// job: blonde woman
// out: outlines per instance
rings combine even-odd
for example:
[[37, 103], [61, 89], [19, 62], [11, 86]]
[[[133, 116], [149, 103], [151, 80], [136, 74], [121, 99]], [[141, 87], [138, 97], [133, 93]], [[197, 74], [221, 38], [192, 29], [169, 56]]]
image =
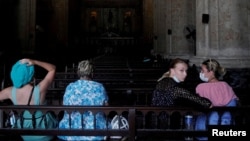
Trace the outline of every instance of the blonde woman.
[[[222, 67], [218, 61], [214, 59], [208, 59], [203, 62], [202, 61], [200, 75], [199, 73], [200, 79], [205, 83], [200, 83], [196, 88], [196, 93], [200, 96], [208, 99], [212, 102], [212, 106], [218, 107], [225, 106], [237, 106], [237, 104], [239, 100], [232, 88], [227, 82], [223, 81], [223, 77], [226, 73], [226, 69]], [[224, 112], [221, 117], [220, 124], [219, 121], [220, 118], [218, 112], [211, 112], [209, 115], [208, 120], [208, 124], [211, 125], [229, 125], [233, 123], [232, 118], [230, 113], [228, 112]], [[205, 114], [201, 116], [197, 117], [196, 128], [198, 130], [202, 130], [206, 129], [207, 118]], [[207, 140], [207, 138], [198, 138], [201, 140]]]
[[207, 98], [212, 102], [213, 106], [236, 106], [237, 102], [238, 102], [238, 98], [234, 92], [232, 88], [227, 82], [223, 81], [223, 77], [226, 73], [226, 69], [222, 67], [219, 63], [219, 62], [214, 59], [209, 59], [205, 61], [201, 64], [200, 78], [204, 83], [197, 85], [196, 89], [196, 93], [203, 97]]
[[180, 84], [181, 82], [185, 81], [185, 80], [187, 76], [188, 65], [186, 61], [182, 59], [178, 58], [172, 60], [170, 64], [169, 69], [166, 73], [164, 73], [162, 77], [159, 79], [155, 89], [153, 92], [152, 102], [151, 105], [154, 106], [179, 106], [177, 103], [178, 100], [186, 101], [187, 104], [197, 104], [204, 107], [209, 107], [211, 106], [211, 102], [205, 98], [203, 98], [181, 87]]

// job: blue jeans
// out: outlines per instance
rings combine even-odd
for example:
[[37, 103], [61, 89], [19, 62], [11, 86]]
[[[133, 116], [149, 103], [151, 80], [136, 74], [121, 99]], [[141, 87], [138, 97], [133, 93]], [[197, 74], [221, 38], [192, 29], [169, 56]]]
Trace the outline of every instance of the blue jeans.
[[[218, 113], [219, 112], [213, 111], [207, 116], [208, 115], [202, 114], [198, 116], [197, 115], [196, 121], [195, 130], [206, 130], [206, 122], [209, 125], [229, 125], [233, 124], [232, 117], [231, 113], [227, 111], [226, 111], [222, 114], [221, 118], [220, 117]], [[237, 105], [237, 100], [235, 99], [232, 100], [225, 106], [229, 107], [231, 106], [236, 107]], [[208, 138], [206, 137], [197, 137], [197, 140], [208, 140]], [[221, 121], [219, 124], [219, 120], [220, 118], [221, 120]], [[208, 120], [207, 118], [208, 117]]]

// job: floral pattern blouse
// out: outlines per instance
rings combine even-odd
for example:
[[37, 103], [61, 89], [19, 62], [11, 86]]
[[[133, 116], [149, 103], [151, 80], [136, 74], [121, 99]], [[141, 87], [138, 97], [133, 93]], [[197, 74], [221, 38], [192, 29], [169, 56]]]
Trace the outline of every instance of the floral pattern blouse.
[[[63, 105], [89, 106], [100, 106], [104, 105], [105, 102], [108, 102], [108, 97], [105, 90], [104, 86], [100, 83], [94, 81], [84, 80], [77, 80], [77, 81], [70, 83], [66, 88], [65, 93], [63, 99]], [[87, 111], [82, 114], [78, 113], [77, 111], [71, 114], [70, 114], [65, 111], [64, 115], [62, 119], [59, 123], [59, 128], [62, 129], [66, 129], [70, 128], [75, 129], [106, 129], [106, 119], [104, 114], [100, 112], [95, 115], [90, 111]], [[103, 136], [59, 136], [57, 137], [63, 140], [74, 141], [101, 140], [103, 140], [106, 138]], [[96, 116], [96, 127], [94, 127], [94, 116]], [[71, 119], [71, 124], [70, 126], [69, 119], [70, 117]], [[81, 124], [81, 118], [83, 118], [83, 122]]]

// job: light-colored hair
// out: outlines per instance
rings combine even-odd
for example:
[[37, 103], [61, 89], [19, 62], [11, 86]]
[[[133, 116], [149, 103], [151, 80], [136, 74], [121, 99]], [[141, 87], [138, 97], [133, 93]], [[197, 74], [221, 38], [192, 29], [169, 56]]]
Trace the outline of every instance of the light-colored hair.
[[88, 77], [92, 74], [93, 70], [93, 63], [92, 65], [91, 61], [87, 60], [82, 60], [84, 61], [79, 62], [78, 67], [78, 71], [77, 72], [79, 77], [81, 77], [88, 76]]
[[183, 59], [179, 58], [176, 58], [174, 59], [170, 62], [168, 71], [163, 74], [157, 81], [158, 82], [165, 78], [170, 76], [170, 71], [169, 71], [171, 68], [175, 68], [177, 64], [181, 63], [182, 64], [187, 64], [188, 65], [187, 61]]
[[223, 77], [226, 73], [226, 69], [220, 65], [220, 63], [214, 59], [209, 59], [205, 61], [201, 64], [204, 65], [205, 65], [208, 71], [213, 71], [216, 78], [218, 79], [222, 79]]

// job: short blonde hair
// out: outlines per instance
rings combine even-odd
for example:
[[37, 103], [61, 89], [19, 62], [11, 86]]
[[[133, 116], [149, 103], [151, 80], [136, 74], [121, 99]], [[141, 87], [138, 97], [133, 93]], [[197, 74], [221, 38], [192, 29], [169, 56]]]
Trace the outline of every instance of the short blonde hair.
[[93, 70], [93, 63], [92, 65], [91, 61], [87, 60], [84, 60], [80, 62], [79, 61], [78, 68], [77, 72], [79, 77], [90, 76], [92, 74]]
[[219, 79], [223, 79], [223, 77], [226, 73], [227, 72], [225, 68], [221, 66], [219, 62], [217, 60], [213, 59], [209, 59], [201, 63], [204, 65], [205, 65], [208, 70], [209, 71], [213, 71], [215, 75], [216, 78]]

